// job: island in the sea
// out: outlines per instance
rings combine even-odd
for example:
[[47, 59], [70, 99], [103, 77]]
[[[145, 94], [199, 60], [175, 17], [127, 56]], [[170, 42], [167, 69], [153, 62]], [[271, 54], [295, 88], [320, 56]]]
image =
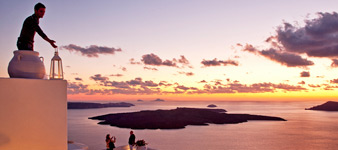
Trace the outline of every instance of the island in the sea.
[[215, 104], [211, 104], [206, 107], [210, 107], [209, 108], [217, 107]]
[[160, 100], [159, 98], [152, 101], [156, 102], [164, 102], [166, 100], [161, 99]]
[[124, 102], [116, 103], [98, 103], [82, 102], [68, 102], [67, 108], [70, 109], [88, 109], [99, 108], [116, 107], [130, 107], [135, 105], [133, 104]]
[[306, 108], [306, 110], [313, 110], [328, 111], [338, 111], [338, 102], [333, 101], [329, 101], [325, 103], [320, 105], [309, 108]]
[[176, 108], [178, 109], [166, 110], [151, 110], [144, 111], [125, 113], [110, 114], [88, 118], [90, 119], [99, 120], [103, 120], [97, 124], [116, 126], [121, 128], [142, 129], [179, 129], [184, 128], [188, 125], [197, 125], [220, 124], [234, 124], [239, 123], [246, 122], [250, 120], [261, 120], [282, 121], [286, 121], [285, 119], [277, 117], [266, 116], [245, 114], [229, 114], [223, 109], [214, 109], [192, 108]]

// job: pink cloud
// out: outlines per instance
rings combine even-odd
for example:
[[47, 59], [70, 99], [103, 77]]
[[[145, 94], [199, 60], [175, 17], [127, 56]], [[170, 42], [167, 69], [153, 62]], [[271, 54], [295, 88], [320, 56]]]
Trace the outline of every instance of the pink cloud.
[[67, 50], [71, 52], [76, 51], [74, 52], [79, 52], [83, 55], [81, 56], [92, 57], [99, 57], [99, 54], [103, 54], [104, 55], [108, 54], [113, 55], [116, 53], [114, 52], [119, 52], [123, 51], [119, 48], [117, 49], [112, 47], [108, 47], [102, 46], [92, 45], [88, 47], [81, 47], [74, 44], [68, 44], [70, 45], [61, 46], [61, 48], [59, 49], [66, 50]]
[[306, 71], [304, 71], [300, 73], [300, 77], [310, 77], [310, 72]]
[[221, 65], [225, 66], [229, 65], [238, 66], [238, 62], [233, 60], [225, 60], [227, 61], [221, 60], [217, 60], [216, 58], [212, 60], [206, 60], [202, 59], [204, 60], [200, 63], [202, 64], [206, 67], [215, 66], [223, 66]]

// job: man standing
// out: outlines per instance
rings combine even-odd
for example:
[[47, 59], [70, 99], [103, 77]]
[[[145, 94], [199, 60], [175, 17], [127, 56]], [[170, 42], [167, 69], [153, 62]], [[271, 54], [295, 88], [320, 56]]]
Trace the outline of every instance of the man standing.
[[128, 145], [129, 143], [130, 150], [133, 150], [133, 146], [135, 143], [135, 138], [136, 138], [134, 134], [133, 135], [133, 131], [130, 131], [130, 135]]
[[41, 3], [37, 3], [34, 8], [34, 14], [26, 18], [23, 24], [23, 26], [20, 35], [17, 42], [17, 46], [19, 50], [29, 50], [33, 51], [33, 47], [35, 33], [38, 32], [38, 33], [41, 37], [52, 45], [52, 47], [57, 48], [56, 44], [55, 46], [55, 41], [48, 38], [44, 32], [43, 32], [39, 26], [39, 18], [43, 18], [43, 15], [44, 17], [46, 7]]

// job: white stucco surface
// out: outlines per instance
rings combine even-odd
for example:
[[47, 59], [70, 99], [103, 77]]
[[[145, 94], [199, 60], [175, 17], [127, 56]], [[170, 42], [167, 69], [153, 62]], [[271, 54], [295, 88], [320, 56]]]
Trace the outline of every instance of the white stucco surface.
[[30, 150], [67, 150], [67, 81], [63, 80], [46, 80], [38, 79], [0, 78], [0, 150], [21, 150], [25, 149]]

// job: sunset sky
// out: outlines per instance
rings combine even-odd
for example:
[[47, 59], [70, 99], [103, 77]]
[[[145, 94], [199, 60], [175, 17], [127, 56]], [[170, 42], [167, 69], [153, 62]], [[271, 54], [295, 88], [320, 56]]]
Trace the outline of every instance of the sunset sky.
[[[40, 19], [40, 26], [49, 38], [55, 40], [59, 48], [59, 54], [63, 61], [65, 78], [68, 82], [68, 100], [152, 100], [158, 98], [169, 100], [308, 100], [336, 100], [338, 95], [338, 0], [332, 0], [236, 0], [102, 0], [98, 1], [90, 0], [43, 0], [39, 1], [28, 0], [9, 0], [0, 2], [1, 21], [0, 26], [0, 46], [1, 50], [0, 61], [0, 77], [8, 77], [7, 69], [9, 61], [13, 56], [13, 51], [17, 49], [16, 42], [25, 18], [33, 14], [33, 7], [38, 2], [45, 4], [47, 8], [44, 18]], [[53, 55], [54, 49], [36, 33], [34, 47], [45, 59], [46, 74], [49, 73], [50, 60]]]

